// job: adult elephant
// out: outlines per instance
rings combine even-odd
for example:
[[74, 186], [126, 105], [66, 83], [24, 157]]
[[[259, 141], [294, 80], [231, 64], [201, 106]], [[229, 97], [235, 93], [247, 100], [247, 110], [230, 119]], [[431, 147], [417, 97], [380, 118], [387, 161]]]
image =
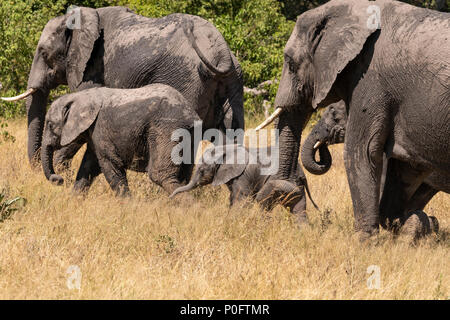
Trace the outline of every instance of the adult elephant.
[[[294, 180], [302, 130], [315, 109], [343, 100], [349, 112], [345, 145], [345, 164], [353, 203], [356, 229], [363, 239], [379, 232], [380, 216], [395, 215], [404, 211], [407, 202], [432, 170], [448, 173], [450, 169], [450, 90], [450, 42], [447, 34], [450, 29], [450, 14], [419, 8], [396, 1], [332, 0], [324, 5], [300, 15], [285, 49], [285, 58], [281, 80], [275, 103], [277, 110], [259, 129], [277, 118], [276, 128], [280, 130], [280, 161], [277, 179]], [[394, 195], [385, 192], [380, 205], [379, 196], [384, 151], [389, 160], [385, 184], [396, 185], [398, 192]]]
[[[36, 156], [41, 144], [47, 101], [50, 90], [60, 85], [68, 85], [71, 91], [77, 91], [91, 87], [104, 86], [115, 88], [137, 88], [152, 83], [166, 84], [178, 90], [192, 105], [203, 121], [203, 128], [231, 128], [236, 129], [244, 127], [243, 104], [243, 84], [241, 68], [219, 31], [209, 22], [199, 17], [185, 14], [174, 14], [158, 19], [147, 18], [136, 14], [124, 7], [110, 7], [95, 9], [81, 7], [67, 14], [50, 20], [44, 28], [37, 47], [28, 80], [28, 90], [23, 94], [6, 100], [19, 100], [27, 97], [28, 133], [28, 156], [31, 162]], [[77, 148], [70, 152], [65, 151], [65, 157], [70, 157]]]
[[[322, 148], [322, 152], [319, 155], [320, 159], [316, 161], [316, 155], [322, 145], [328, 146], [335, 144], [343, 143], [345, 139], [347, 120], [347, 111], [344, 102], [338, 102], [327, 107], [323, 113], [321, 118], [313, 128], [303, 144], [301, 151], [301, 157], [303, 165], [309, 172], [320, 175], [325, 173], [330, 169], [332, 162], [332, 158], [327, 147]], [[450, 180], [450, 173], [446, 175], [442, 172], [434, 172], [427, 176], [408, 201], [404, 211], [401, 216], [397, 216], [381, 217], [380, 224], [388, 229], [396, 225], [396, 219], [401, 219], [405, 220], [411, 212], [423, 210], [432, 198], [440, 191], [450, 194], [450, 187], [447, 181]], [[381, 186], [380, 191], [384, 190], [386, 171], [388, 162], [383, 156], [383, 174], [381, 180]], [[386, 190], [386, 192], [395, 194], [397, 190], [392, 186], [390, 186], [391, 190]]]

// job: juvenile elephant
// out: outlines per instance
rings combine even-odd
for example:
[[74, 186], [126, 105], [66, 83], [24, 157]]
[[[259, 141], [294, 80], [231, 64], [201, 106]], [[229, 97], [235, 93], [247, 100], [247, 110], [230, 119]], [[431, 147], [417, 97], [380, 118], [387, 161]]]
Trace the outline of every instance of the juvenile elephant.
[[[72, 92], [94, 87], [104, 86], [111, 88], [137, 88], [153, 83], [163, 83], [175, 88], [187, 99], [203, 122], [203, 129], [213, 128], [224, 129], [244, 129], [243, 94], [243, 83], [241, 67], [219, 31], [209, 22], [199, 17], [185, 14], [174, 14], [161, 18], [149, 18], [138, 15], [124, 7], [108, 7], [96, 9], [80, 7], [65, 15], [54, 18], [46, 24], [37, 46], [28, 80], [28, 90], [19, 96], [5, 99], [11, 101], [27, 98], [28, 134], [28, 155], [30, 162], [37, 156], [41, 143], [47, 100], [50, 90], [62, 85], [68, 85]], [[58, 163], [74, 154], [79, 149], [73, 144], [69, 149], [57, 153], [56, 158]]]
[[[210, 147], [203, 154], [199, 164], [195, 166], [194, 173], [188, 185], [176, 189], [171, 196], [172, 198], [179, 193], [189, 191], [197, 187], [211, 184], [215, 186], [226, 184], [230, 192], [230, 206], [238, 202], [249, 198], [255, 200], [261, 204], [263, 208], [270, 210], [279, 203], [288, 208], [295, 216], [299, 223], [304, 223], [308, 221], [306, 213], [306, 204], [305, 189], [315, 208], [317, 207], [311, 197], [306, 178], [300, 166], [297, 176], [297, 181], [294, 183], [282, 180], [270, 180], [271, 175], [266, 175], [262, 170], [265, 166], [259, 160], [257, 149], [247, 149], [238, 145], [226, 145], [224, 146]], [[270, 158], [270, 150], [267, 153]]]
[[[276, 126], [280, 133], [280, 170], [272, 179], [291, 180], [295, 175], [302, 131], [315, 109], [343, 100], [348, 110], [348, 119], [344, 158], [353, 205], [356, 231], [360, 233], [361, 239], [366, 239], [379, 232], [381, 217], [401, 215], [413, 195], [432, 171], [447, 177], [450, 166], [450, 91], [450, 39], [447, 34], [450, 27], [450, 14], [416, 7], [398, 1], [382, 0], [332, 0], [323, 5], [300, 15], [284, 51], [284, 64], [279, 87], [275, 101], [276, 111], [258, 129], [277, 119]], [[386, 186], [380, 205], [379, 198], [384, 153], [389, 160], [385, 185], [397, 189], [396, 193], [390, 193]], [[445, 186], [450, 185], [450, 180], [445, 180]]]
[[151, 180], [165, 189], [169, 194], [182, 185], [181, 181], [191, 175], [183, 164], [176, 164], [171, 158], [172, 149], [179, 143], [171, 139], [172, 131], [179, 129], [193, 130], [194, 122], [200, 120], [187, 101], [177, 90], [162, 84], [155, 84], [136, 89], [93, 88], [66, 95], [53, 102], [46, 116], [41, 156], [43, 169], [47, 179], [56, 184], [63, 184], [63, 178], [54, 172], [52, 158], [55, 151], [74, 142], [80, 145], [87, 143], [87, 149], [79, 169], [74, 187], [76, 191], [87, 190], [95, 177], [102, 173], [116, 194], [125, 194], [129, 192], [126, 176], [126, 168], [141, 172], [147, 171]]
[[[330, 169], [332, 162], [327, 146], [344, 142], [347, 122], [347, 113], [345, 104], [342, 102], [338, 102], [327, 107], [318, 123], [315, 125], [306, 139], [302, 147], [301, 157], [303, 165], [308, 171], [314, 174], [324, 174]], [[450, 180], [449, 176], [442, 175], [442, 173], [432, 172], [423, 182], [409, 200], [402, 215], [396, 216], [381, 217], [381, 226], [388, 227], [393, 226], [396, 219], [404, 221], [408, 220], [412, 212], [422, 211], [437, 192], [442, 191], [446, 193], [450, 193], [450, 189], [446, 181]], [[383, 160], [383, 171], [380, 189], [382, 193], [385, 186], [385, 178], [388, 161], [384, 155]], [[438, 223], [436, 218], [430, 217], [433, 222], [431, 230], [437, 230]], [[316, 152], [319, 151], [320, 160], [316, 160]], [[391, 188], [390, 193], [394, 193], [397, 191], [390, 186], [387, 186]], [[410, 226], [405, 229], [415, 229]], [[418, 218], [416, 222], [420, 222]]]

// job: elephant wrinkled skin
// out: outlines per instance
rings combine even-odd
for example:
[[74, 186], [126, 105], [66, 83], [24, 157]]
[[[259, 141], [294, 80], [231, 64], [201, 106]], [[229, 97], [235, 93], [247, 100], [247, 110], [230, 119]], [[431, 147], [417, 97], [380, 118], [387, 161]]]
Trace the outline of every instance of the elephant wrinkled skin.
[[[310, 166], [315, 169], [316, 164], [315, 155], [319, 149], [319, 145], [327, 149], [327, 146], [344, 142], [347, 122], [347, 113], [345, 104], [340, 102], [333, 104], [326, 108], [320, 120], [313, 128], [303, 144], [302, 149], [302, 160], [303, 164], [308, 171]], [[450, 174], [443, 172], [432, 171], [425, 179], [408, 201], [402, 216], [395, 216], [381, 217], [381, 226], [389, 228], [396, 225], [395, 220], [408, 221], [409, 226], [401, 228], [404, 230], [414, 230], [411, 226], [412, 221], [419, 222], [428, 220], [411, 216], [413, 212], [417, 212], [423, 210], [436, 193], [440, 191], [450, 194]], [[385, 186], [385, 179], [388, 160], [383, 155], [383, 171], [380, 188], [381, 194]], [[388, 185], [387, 187], [390, 193], [395, 193], [397, 189]], [[429, 217], [434, 221], [437, 223], [437, 218]], [[428, 230], [436, 230], [439, 228], [428, 228]], [[329, 165], [326, 170], [330, 169], [331, 163], [330, 160]]]
[[[281, 204], [290, 209], [299, 224], [306, 223], [308, 220], [306, 213], [306, 204], [305, 189], [314, 206], [318, 208], [311, 198], [306, 178], [300, 166], [295, 183], [282, 180], [270, 180], [270, 175], [264, 175], [261, 169], [265, 166], [259, 162], [250, 161], [250, 154], [257, 155], [257, 149], [248, 151], [250, 150], [238, 145], [227, 145], [223, 146], [213, 147], [208, 148], [202, 156], [200, 163], [195, 166], [194, 173], [188, 185], [176, 189], [171, 196], [172, 197], [179, 193], [189, 191], [198, 187], [210, 184], [215, 185], [219, 185], [226, 184], [230, 192], [230, 206], [246, 199], [252, 199], [257, 201], [261, 206], [267, 210], [271, 210], [276, 204]], [[226, 156], [231, 154], [235, 155], [233, 159], [245, 159], [245, 161], [229, 163]], [[213, 161], [209, 161], [205, 159], [213, 159]]]
[[[416, 7], [396, 1], [384, 0], [332, 0], [323, 5], [300, 15], [284, 51], [284, 65], [275, 104], [278, 115], [276, 125], [280, 133], [280, 170], [272, 179], [292, 180], [295, 175], [299, 150], [301, 133], [314, 110], [344, 100], [348, 111], [348, 121], [344, 152], [346, 170], [353, 204], [356, 231], [360, 232], [361, 240], [378, 233], [381, 217], [402, 215], [409, 200], [432, 171], [448, 173], [450, 169], [450, 94], [449, 88], [450, 79], [450, 14]], [[386, 185], [396, 186], [396, 194], [384, 193], [380, 205], [379, 198], [384, 152], [389, 160], [386, 177]], [[374, 15], [374, 7], [379, 9], [379, 15]], [[379, 17], [379, 24], [369, 23]]]
[[119, 194], [129, 193], [126, 175], [126, 168], [141, 172], [147, 171], [151, 180], [170, 193], [185, 183], [189, 179], [191, 166], [175, 163], [171, 157], [173, 149], [180, 141], [172, 141], [172, 133], [178, 129], [186, 129], [192, 133], [195, 121], [201, 121], [188, 102], [178, 91], [166, 85], [160, 84], [153, 84], [137, 89], [125, 89], [93, 88], [66, 95], [53, 102], [46, 116], [41, 156], [45, 175], [52, 183], [63, 184], [63, 178], [55, 174], [52, 160], [54, 152], [74, 142], [80, 146], [87, 142], [87, 148], [77, 175], [74, 191], [87, 191], [95, 177], [102, 173], [114, 191]]
[[[50, 20], [45, 27], [39, 41], [28, 78], [27, 104], [28, 126], [28, 156], [30, 161], [36, 158], [41, 144], [47, 101], [50, 90], [62, 85], [68, 85], [72, 92], [94, 87], [127, 88], [137, 88], [153, 83], [161, 83], [169, 85], [179, 91], [189, 102], [203, 121], [203, 128], [236, 129], [243, 129], [244, 125], [242, 72], [239, 64], [220, 33], [211, 23], [199, 17], [185, 14], [174, 14], [161, 18], [149, 18], [138, 15], [124, 7], [108, 7], [95, 9], [79, 7], [80, 28], [70, 28], [73, 17], [70, 13]], [[72, 157], [77, 147], [68, 147], [66, 151], [57, 155], [60, 161]], [[25, 97], [21, 95], [16, 100]]]

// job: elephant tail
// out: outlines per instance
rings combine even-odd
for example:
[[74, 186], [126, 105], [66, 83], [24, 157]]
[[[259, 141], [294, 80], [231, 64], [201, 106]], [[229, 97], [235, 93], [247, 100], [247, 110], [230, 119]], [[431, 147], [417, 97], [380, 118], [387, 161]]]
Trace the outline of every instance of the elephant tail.
[[214, 31], [218, 33], [218, 40], [214, 49], [217, 52], [214, 60], [218, 61], [218, 65], [214, 66], [212, 62], [208, 60], [208, 59], [200, 49], [198, 46], [197, 41], [194, 34], [194, 24], [192, 20], [188, 20], [188, 26], [185, 31], [187, 36], [193, 47], [200, 59], [206, 66], [214, 75], [214, 76], [219, 78], [226, 77], [232, 73], [234, 69], [234, 67], [231, 55], [230, 50], [225, 40], [221, 34], [216, 30]]
[[317, 205], [314, 201], [311, 195], [310, 191], [306, 177], [300, 177], [300, 179], [305, 188], [306, 192], [308, 196], [308, 197], [313, 205], [316, 209], [316, 210], [320, 211], [319, 207]]

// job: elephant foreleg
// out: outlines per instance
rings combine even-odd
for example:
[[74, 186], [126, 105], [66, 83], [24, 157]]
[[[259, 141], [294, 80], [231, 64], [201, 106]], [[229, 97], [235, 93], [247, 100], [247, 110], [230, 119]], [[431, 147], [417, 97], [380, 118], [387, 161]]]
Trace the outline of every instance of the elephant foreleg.
[[63, 170], [65, 170], [69, 169], [72, 158], [73, 158], [81, 147], [82, 147], [83, 143], [72, 143], [62, 148], [55, 152], [54, 161], [54, 166]]
[[[353, 204], [355, 223], [355, 230], [361, 233], [361, 240], [379, 232], [379, 199], [381, 178], [383, 166], [383, 158], [384, 146], [387, 136], [386, 125], [380, 115], [376, 118], [369, 114], [359, 114], [359, 110], [355, 110], [356, 116], [350, 113], [347, 129], [347, 134], [345, 143], [344, 154], [345, 166]], [[379, 121], [371, 123], [374, 118]]]
[[73, 190], [76, 193], [88, 191], [93, 181], [101, 172], [101, 170], [95, 153], [88, 148], [85, 152], [79, 169], [77, 174], [76, 179]]

